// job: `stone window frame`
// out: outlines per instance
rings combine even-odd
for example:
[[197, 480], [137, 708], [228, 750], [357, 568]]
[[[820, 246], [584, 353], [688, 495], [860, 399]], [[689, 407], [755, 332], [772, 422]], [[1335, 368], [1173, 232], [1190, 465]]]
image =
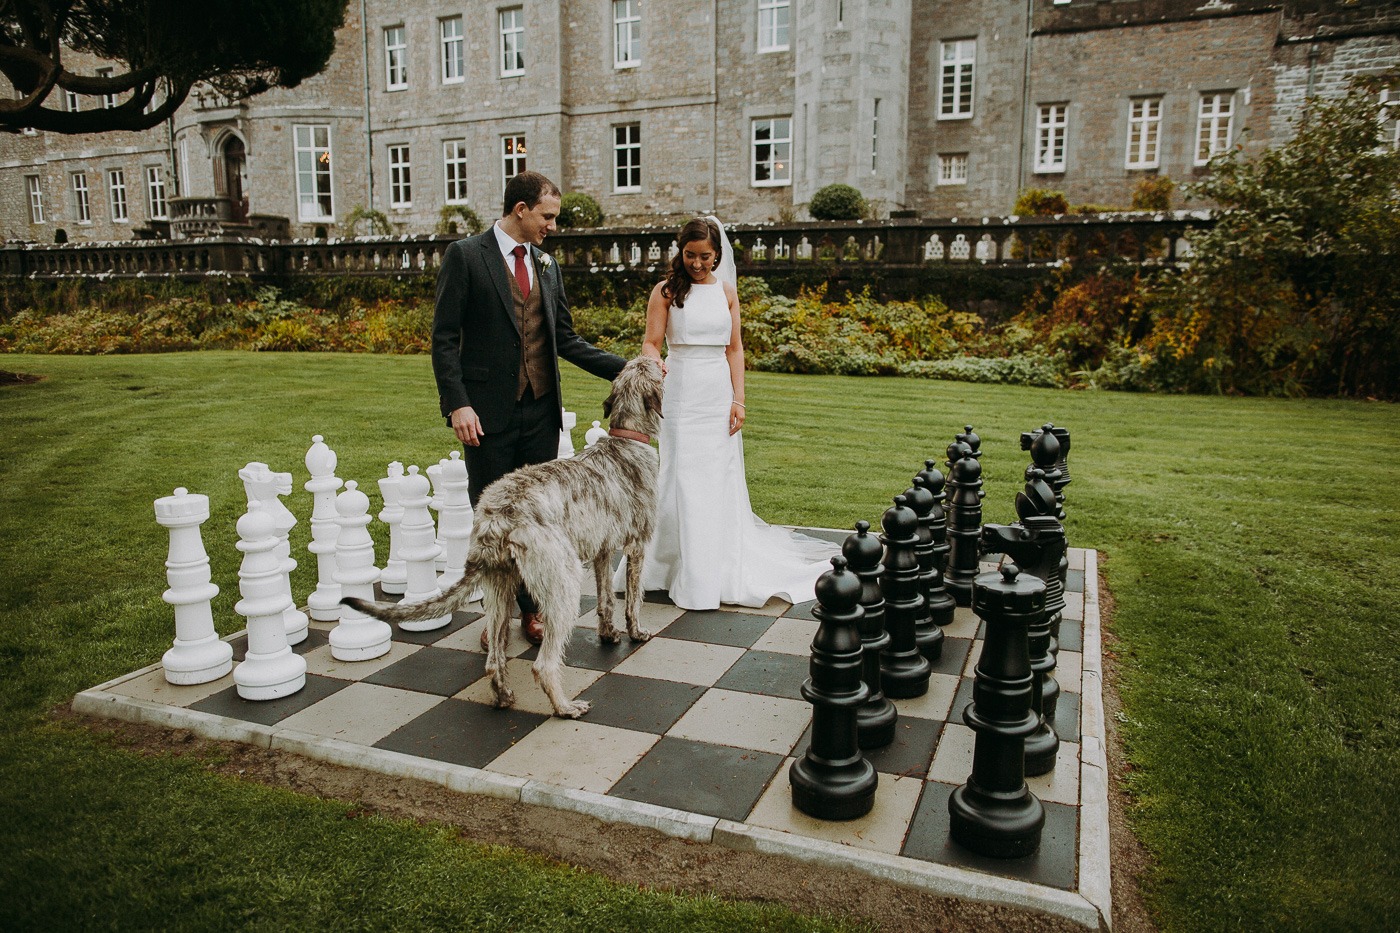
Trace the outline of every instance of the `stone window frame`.
[[881, 98], [875, 97], [872, 102], [871, 137], [871, 160], [870, 171], [873, 176], [878, 173], [879, 141], [879, 115]]
[[938, 153], [939, 166], [936, 181], [936, 187], [967, 185], [968, 181], [968, 175], [969, 153], [963, 152], [956, 153]]
[[[792, 182], [793, 121], [791, 115], [774, 115], [762, 117], [750, 117], [750, 145], [751, 187], [777, 187], [790, 186]], [[767, 123], [769, 135], [765, 140], [758, 137], [760, 124]], [[786, 122], [786, 135], [780, 136], [777, 132], [779, 122]], [[759, 152], [761, 146], [768, 146], [768, 157], [761, 160]], [[779, 157], [779, 148], [785, 144], [787, 148], [786, 157]], [[767, 178], [759, 178], [761, 168], [769, 174]]]
[[[443, 85], [457, 84], [465, 82], [465, 34], [463, 16], [459, 14], [454, 16], [447, 16], [439, 19], [440, 80]], [[448, 34], [449, 24], [455, 24], [456, 35]]]
[[1067, 163], [1068, 101], [1037, 104], [1035, 142], [1033, 162], [1033, 172], [1037, 174], [1061, 174], [1065, 172]]
[[[103, 109], [115, 109], [118, 105], [117, 97], [115, 93], [105, 93], [101, 95], [101, 103]], [[95, 75], [100, 78], [111, 78], [114, 74], [114, 68], [110, 67], [103, 67], [95, 70]]]
[[408, 48], [406, 27], [402, 24], [383, 27], [385, 92], [406, 91], [409, 87], [408, 66]]
[[37, 174], [25, 175], [25, 177], [31, 224], [41, 225], [46, 223], [41, 176]]
[[90, 191], [87, 181], [86, 169], [70, 172], [70, 186], [74, 196], [74, 222], [85, 225], [92, 223]]
[[390, 207], [396, 209], [412, 208], [413, 204], [412, 187], [411, 148], [409, 143], [397, 143], [386, 146], [389, 183], [389, 199]]
[[69, 90], [64, 90], [64, 94], [65, 108], [67, 112], [79, 112], [81, 109], [81, 97], [76, 92]]
[[176, 180], [178, 189], [177, 196], [187, 196], [190, 190], [189, 173], [189, 134], [181, 136], [178, 143], [178, 156]]
[[148, 213], [148, 218], [154, 220], [169, 220], [168, 200], [162, 165], [145, 165], [143, 171]]
[[[939, 40], [939, 64], [937, 120], [954, 120], [973, 119], [975, 111], [977, 36]], [[966, 47], [971, 50], [963, 55]]]
[[500, 78], [519, 77], [525, 75], [525, 30], [523, 5], [509, 6], [497, 9]]
[[111, 220], [115, 223], [129, 223], [130, 215], [125, 182], [124, 169], [117, 167], [107, 169], [105, 174], [107, 182]]
[[756, 48], [759, 54], [789, 51], [791, 46], [792, 4], [790, 0], [757, 0], [757, 25]]
[[[1157, 169], [1160, 165], [1164, 103], [1163, 94], [1129, 98], [1128, 105], [1125, 169], [1133, 170]], [[1148, 105], [1155, 105], [1155, 112], [1149, 112]], [[1150, 146], [1150, 158], [1146, 157]], [[1139, 131], [1135, 139], [1135, 130]]]
[[641, 39], [641, 0], [612, 0], [613, 24], [613, 69], [625, 69], [638, 67], [642, 62]]
[[1393, 150], [1400, 150], [1400, 91], [1390, 88], [1384, 88], [1379, 91], [1378, 98], [1380, 109], [1378, 117], [1380, 124], [1380, 130], [1383, 140], [1389, 123], [1390, 140], [1382, 142], [1381, 151], [1388, 147]]
[[[641, 126], [639, 122], [613, 125], [613, 193], [620, 194], [640, 193], [642, 189], [641, 174], [642, 170], [641, 155]], [[626, 176], [630, 183], [634, 178], [636, 183], [618, 184]]]
[[[1206, 166], [1212, 157], [1228, 150], [1234, 139], [1235, 90], [1201, 91], [1198, 100], [1195, 153], [1193, 163], [1197, 166]], [[1212, 106], [1207, 110], [1208, 100]], [[1223, 119], [1223, 140], [1221, 137]]]
[[527, 170], [527, 160], [528, 152], [526, 142], [526, 133], [508, 133], [500, 135], [502, 166], [502, 192], [511, 177]]
[[[299, 222], [335, 222], [333, 138], [330, 123], [305, 123], [291, 125], [294, 154], [294, 175], [297, 197], [297, 214]], [[309, 172], [302, 169], [302, 154], [310, 155]], [[321, 213], [311, 214], [304, 208], [308, 204], [322, 209]], [[317, 131], [324, 131], [324, 146], [319, 143]], [[308, 179], [313, 183], [310, 189], [303, 189], [303, 182]], [[306, 142], [302, 141], [302, 131], [306, 131]], [[323, 177], [325, 182], [323, 191], [320, 183]]]
[[[446, 204], [468, 204], [468, 184], [467, 177], [469, 158], [466, 139], [459, 139], [444, 140], [443, 147], [444, 173], [444, 195]], [[454, 185], [458, 190], [459, 197], [454, 197]]]

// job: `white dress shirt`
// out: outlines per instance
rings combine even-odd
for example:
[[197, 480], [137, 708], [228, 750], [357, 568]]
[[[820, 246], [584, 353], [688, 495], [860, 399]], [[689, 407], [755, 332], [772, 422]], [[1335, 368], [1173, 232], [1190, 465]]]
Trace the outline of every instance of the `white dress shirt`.
[[515, 273], [516, 263], [514, 252], [517, 246], [524, 245], [526, 249], [524, 261], [532, 292], [534, 288], [535, 273], [529, 245], [520, 243], [503, 230], [498, 222], [492, 225], [498, 245], [502, 253], [508, 270], [513, 277]]

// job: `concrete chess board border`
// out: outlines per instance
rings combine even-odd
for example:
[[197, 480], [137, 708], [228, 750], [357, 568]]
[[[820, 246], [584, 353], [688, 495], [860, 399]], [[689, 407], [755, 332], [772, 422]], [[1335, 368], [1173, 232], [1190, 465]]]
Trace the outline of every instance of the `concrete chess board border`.
[[112, 693], [113, 688], [161, 669], [159, 662], [76, 694], [71, 707], [81, 714], [170, 728], [184, 728], [207, 738], [290, 752], [333, 764], [435, 783], [457, 792], [482, 795], [592, 816], [601, 820], [652, 829], [685, 840], [786, 857], [830, 867], [856, 870], [874, 877], [942, 895], [1032, 910], [1063, 917], [1089, 929], [1111, 929], [1110, 856], [1108, 832], [1107, 771], [1102, 691], [1101, 629], [1096, 551], [1073, 548], [1069, 556], [1070, 568], [1084, 571], [1082, 649], [1077, 890], [1072, 891], [909, 857], [869, 850], [761, 826], [425, 758], [277, 726], [269, 726]]

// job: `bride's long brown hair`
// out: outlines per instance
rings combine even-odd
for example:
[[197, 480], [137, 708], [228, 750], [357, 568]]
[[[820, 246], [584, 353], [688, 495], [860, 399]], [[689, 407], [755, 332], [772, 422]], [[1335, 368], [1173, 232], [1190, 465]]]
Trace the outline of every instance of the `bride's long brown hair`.
[[677, 234], [678, 251], [671, 261], [671, 269], [663, 286], [662, 293], [671, 303], [673, 307], [682, 308], [693, 281], [684, 264], [684, 251], [687, 243], [707, 240], [715, 252], [714, 265], [718, 266], [722, 258], [723, 251], [720, 232], [715, 224], [703, 218], [696, 218], [686, 223]]

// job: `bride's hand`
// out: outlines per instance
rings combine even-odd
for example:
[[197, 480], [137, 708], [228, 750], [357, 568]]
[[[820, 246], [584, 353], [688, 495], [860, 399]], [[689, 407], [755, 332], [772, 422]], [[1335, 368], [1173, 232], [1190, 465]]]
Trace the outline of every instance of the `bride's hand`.
[[745, 421], [746, 410], [743, 404], [738, 402], [732, 402], [729, 421], [729, 430], [730, 436], [741, 430]]

